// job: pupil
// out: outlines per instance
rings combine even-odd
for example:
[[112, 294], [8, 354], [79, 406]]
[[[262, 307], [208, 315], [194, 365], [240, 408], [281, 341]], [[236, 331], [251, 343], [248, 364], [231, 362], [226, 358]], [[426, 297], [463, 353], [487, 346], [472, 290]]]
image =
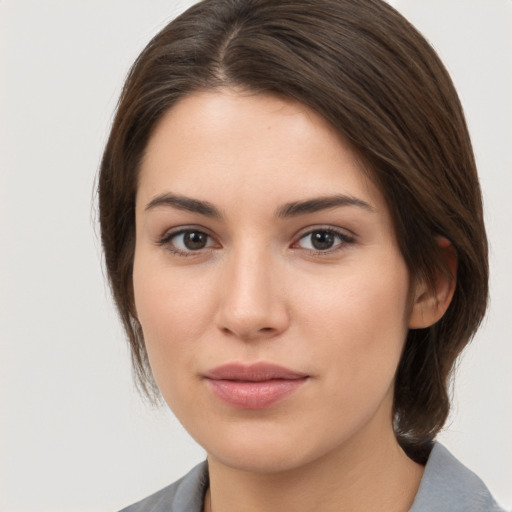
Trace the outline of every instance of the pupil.
[[315, 249], [322, 250], [326, 250], [332, 248], [335, 240], [333, 234], [325, 231], [317, 231], [312, 233], [312, 244]]
[[184, 243], [187, 248], [191, 250], [197, 250], [201, 249], [205, 247], [207, 242], [207, 236], [205, 233], [197, 232], [189, 232], [184, 235]]

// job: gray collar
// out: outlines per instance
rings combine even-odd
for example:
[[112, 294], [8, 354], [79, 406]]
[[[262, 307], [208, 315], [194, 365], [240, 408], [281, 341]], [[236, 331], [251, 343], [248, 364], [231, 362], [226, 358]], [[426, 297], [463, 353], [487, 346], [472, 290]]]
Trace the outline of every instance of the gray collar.
[[471, 471], [461, 463], [441, 444], [435, 443], [427, 462], [417, 495], [409, 512], [498, 512], [503, 510], [496, 503], [484, 483]]

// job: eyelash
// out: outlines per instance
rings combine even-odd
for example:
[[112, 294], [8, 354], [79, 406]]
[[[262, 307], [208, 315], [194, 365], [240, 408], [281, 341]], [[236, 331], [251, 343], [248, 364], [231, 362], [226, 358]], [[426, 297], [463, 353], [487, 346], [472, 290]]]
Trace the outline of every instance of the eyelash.
[[[297, 241], [292, 244], [291, 248], [298, 248], [300, 242], [316, 233], [326, 234], [336, 238], [338, 242], [334, 246], [324, 250], [320, 249], [316, 249], [302, 248], [313, 255], [321, 257], [323, 255], [330, 254], [344, 249], [347, 245], [352, 244], [356, 241], [355, 237], [340, 230], [329, 227], [318, 227], [309, 230], [300, 235]], [[192, 228], [183, 228], [178, 230], [167, 233], [157, 241], [157, 245], [164, 246], [171, 252], [177, 255], [186, 257], [195, 256], [207, 250], [212, 251], [211, 244], [196, 250], [191, 249], [184, 250], [177, 247], [171, 242], [180, 235], [193, 234], [205, 235], [210, 241], [214, 238], [204, 230]]]
[[318, 233], [326, 234], [336, 238], [338, 242], [334, 246], [324, 250], [318, 249], [309, 249], [305, 248], [305, 250], [309, 251], [312, 255], [321, 257], [323, 255], [330, 254], [345, 249], [347, 245], [353, 244], [356, 240], [354, 236], [350, 235], [343, 231], [329, 227], [316, 227], [305, 232], [299, 237], [298, 241], [294, 243], [292, 247], [298, 245], [300, 241], [312, 236], [313, 234]]
[[173, 239], [174, 239], [181, 235], [190, 234], [196, 234], [205, 235], [210, 241], [214, 238], [205, 231], [201, 229], [191, 228], [183, 228], [178, 230], [167, 233], [156, 243], [161, 246], [165, 246], [171, 252], [177, 255], [186, 257], [198, 255], [201, 251], [208, 250], [212, 250], [209, 246], [196, 250], [189, 249], [185, 250], [179, 248], [172, 244]]

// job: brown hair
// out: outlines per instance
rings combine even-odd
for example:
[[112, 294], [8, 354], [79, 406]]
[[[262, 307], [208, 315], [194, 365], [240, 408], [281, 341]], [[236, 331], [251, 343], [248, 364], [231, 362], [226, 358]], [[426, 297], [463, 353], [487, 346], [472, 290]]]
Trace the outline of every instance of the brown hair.
[[485, 312], [488, 289], [487, 241], [484, 229], [481, 196], [472, 149], [460, 102], [449, 76], [435, 52], [413, 26], [382, 0], [203, 0], [182, 14], [155, 36], [135, 62], [126, 81], [102, 161], [99, 178], [99, 205], [102, 242], [112, 292], [131, 345], [137, 379], [149, 396], [155, 389], [141, 330], [132, 313], [132, 269], [135, 240], [135, 197], [140, 160], [157, 121], [181, 98], [195, 91], [224, 86], [239, 86], [252, 91], [285, 95], [313, 108], [349, 139], [358, 151], [389, 204], [401, 252], [410, 271], [411, 281], [424, 280], [434, 288], [436, 275], [449, 272], [435, 237], [443, 236], [450, 240], [458, 255], [457, 284], [451, 305], [441, 320], [429, 328], [409, 331], [396, 377], [394, 405], [394, 428], [399, 441], [413, 459], [424, 462], [433, 440], [449, 413], [449, 377], [456, 358], [474, 334]]

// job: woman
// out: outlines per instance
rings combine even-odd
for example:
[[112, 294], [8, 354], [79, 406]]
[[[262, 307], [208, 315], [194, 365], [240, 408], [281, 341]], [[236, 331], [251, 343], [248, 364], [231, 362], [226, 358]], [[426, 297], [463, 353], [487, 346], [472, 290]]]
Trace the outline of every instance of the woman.
[[99, 182], [100, 221], [107, 268], [113, 293], [130, 342], [139, 383], [150, 398], [161, 394], [186, 429], [208, 452], [208, 460], [175, 484], [127, 509], [131, 511], [358, 510], [500, 510], [481, 481], [434, 441], [449, 412], [448, 382], [455, 360], [475, 332], [485, 312], [487, 296], [487, 247], [478, 179], [464, 117], [450, 78], [432, 49], [407, 21], [384, 2], [347, 0], [206, 0], [195, 5], [161, 31], [138, 58], [127, 80], [102, 163]]

